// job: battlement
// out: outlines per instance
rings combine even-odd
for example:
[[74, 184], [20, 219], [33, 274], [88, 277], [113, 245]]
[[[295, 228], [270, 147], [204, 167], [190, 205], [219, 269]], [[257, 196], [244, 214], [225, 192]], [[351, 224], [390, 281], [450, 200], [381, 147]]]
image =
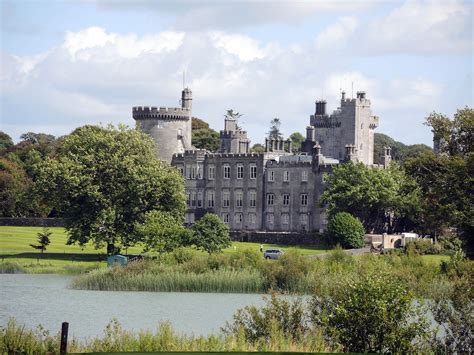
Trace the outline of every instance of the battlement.
[[307, 168], [311, 168], [313, 162], [309, 161], [282, 161], [271, 160], [267, 161], [266, 166], [268, 168], [294, 168], [298, 167]]
[[148, 106], [138, 106], [133, 108], [132, 112], [134, 119], [151, 119], [174, 120], [186, 120], [190, 119], [191, 110], [186, 108], [174, 108], [160, 107], [160, 108]]
[[257, 158], [263, 155], [259, 153], [211, 153], [204, 149], [197, 149], [195, 150], [187, 150], [183, 153], [178, 153], [173, 155], [173, 157], [178, 158], [192, 157], [204, 154], [204, 157], [209, 158]]

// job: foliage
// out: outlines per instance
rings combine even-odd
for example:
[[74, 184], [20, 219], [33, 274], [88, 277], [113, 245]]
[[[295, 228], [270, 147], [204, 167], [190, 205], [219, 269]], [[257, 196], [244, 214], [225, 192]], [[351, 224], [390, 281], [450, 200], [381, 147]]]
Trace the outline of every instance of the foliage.
[[406, 145], [400, 142], [396, 141], [392, 138], [387, 135], [380, 133], [374, 133], [374, 164], [382, 164], [382, 157], [384, 154], [384, 147], [391, 147], [391, 151], [392, 159], [396, 161], [403, 161], [408, 158], [417, 156], [426, 152], [432, 152], [431, 148], [423, 144]]
[[98, 247], [108, 244], [110, 252], [117, 246], [127, 247], [138, 243], [136, 229], [137, 223], [143, 222], [146, 212], [154, 210], [169, 212], [177, 219], [181, 219], [185, 210], [184, 185], [182, 178], [176, 170], [157, 160], [154, 154], [154, 147], [151, 138], [138, 131], [121, 126], [117, 128], [110, 126], [103, 128], [95, 126], [82, 126], [65, 138], [55, 158], [49, 158], [39, 166], [38, 186], [51, 203], [62, 211], [69, 237], [68, 243], [77, 243], [84, 245], [91, 240]]
[[250, 150], [251, 153], [256, 153], [260, 154], [265, 152], [265, 148], [262, 144], [258, 143], [257, 143], [253, 145]]
[[208, 123], [203, 120], [196, 117], [192, 117], [192, 130], [207, 129], [209, 129], [210, 128]]
[[233, 112], [235, 111], [232, 109], [229, 110], [228, 109], [225, 115], [225, 118], [230, 119], [236, 120], [240, 118], [240, 117], [244, 115], [237, 112]]
[[2, 131], [0, 131], [0, 151], [4, 149], [6, 149], [12, 146], [13, 146], [13, 141], [9, 135]]
[[420, 314], [421, 309], [414, 305], [414, 296], [404, 288], [401, 282], [386, 274], [375, 273], [367, 275], [360, 280], [348, 282], [336, 292], [328, 296], [313, 296], [311, 308], [313, 321], [324, 328], [331, 341], [342, 345], [343, 349], [350, 352], [405, 353], [418, 351], [428, 335], [428, 323]]
[[327, 185], [321, 197], [322, 203], [327, 205], [330, 218], [339, 212], [347, 212], [358, 218], [362, 223], [367, 232], [398, 232], [412, 230], [420, 212], [420, 193], [419, 188], [415, 181], [400, 168], [396, 163], [392, 163], [388, 169], [376, 169], [368, 167], [361, 163], [349, 163], [339, 165], [333, 168], [333, 173], [326, 178]]
[[426, 154], [407, 160], [404, 164], [406, 172], [414, 177], [420, 187], [422, 212], [420, 217], [420, 228], [422, 232], [437, 237], [444, 234], [447, 227], [456, 227], [460, 236], [466, 241], [469, 248], [473, 251], [474, 219], [474, 195], [472, 189], [474, 185], [474, 153], [470, 153], [465, 158], [458, 156], [437, 156], [433, 154]]
[[154, 250], [160, 253], [166, 252], [170, 252], [179, 247], [188, 244], [189, 240], [189, 231], [183, 226], [182, 221], [178, 220], [174, 215], [168, 212], [158, 211], [154, 210], [146, 213], [144, 223], [135, 227], [141, 243], [145, 246], [145, 251]]
[[279, 297], [272, 293], [271, 298], [266, 300], [266, 305], [260, 308], [255, 306], [248, 306], [243, 309], [239, 310], [234, 314], [232, 322], [227, 322], [225, 327], [222, 329], [225, 334], [238, 334], [242, 331], [247, 342], [253, 344], [258, 341], [270, 341], [273, 333], [279, 332], [286, 337], [296, 341], [301, 340], [305, 333], [309, 331], [310, 327], [308, 316], [305, 308], [301, 299], [297, 299], [293, 301], [289, 301]]
[[283, 136], [281, 132], [280, 131], [281, 122], [279, 118], [273, 118], [270, 122], [270, 129], [268, 133], [267, 134], [269, 139], [283, 139]]
[[207, 213], [194, 224], [192, 228], [193, 233], [192, 242], [196, 247], [209, 253], [209, 254], [219, 252], [224, 248], [228, 247], [231, 243], [228, 226], [216, 215], [211, 213]]
[[38, 244], [30, 244], [31, 247], [38, 250], [41, 250], [42, 255], [47, 248], [47, 246], [51, 243], [50, 238], [52, 234], [46, 226], [41, 233], [40, 231], [37, 235], [38, 236], [37, 243]]
[[29, 214], [27, 205], [28, 201], [28, 193], [32, 183], [20, 165], [5, 158], [0, 158], [0, 216], [5, 217], [22, 217]]
[[219, 149], [220, 143], [220, 138], [219, 133], [209, 128], [201, 128], [203, 129], [192, 130], [192, 143], [196, 148], [209, 150], [211, 152], [215, 152]]
[[340, 212], [331, 217], [330, 219], [327, 232], [330, 239], [334, 244], [339, 244], [346, 248], [362, 248], [365, 244], [364, 236], [365, 232], [362, 223], [357, 218], [346, 212]]
[[445, 115], [434, 112], [427, 117], [425, 124], [432, 128], [434, 140], [438, 144], [440, 152], [453, 156], [466, 156], [470, 153], [474, 152], [474, 109], [467, 107], [457, 110], [452, 120]]
[[434, 243], [429, 239], [416, 239], [418, 240], [409, 241], [405, 247], [405, 251], [410, 255], [414, 254], [421, 255], [435, 255], [439, 254], [443, 251], [441, 245], [438, 243]]
[[431, 310], [437, 323], [442, 327], [444, 335], [443, 337], [435, 339], [435, 344], [438, 348], [438, 352], [451, 353], [471, 353], [474, 345], [474, 270], [472, 263], [466, 260], [462, 252], [459, 251], [452, 255], [449, 263], [443, 263], [441, 269], [452, 281], [453, 287], [444, 290], [435, 295], [432, 299]]
[[301, 148], [302, 144], [305, 140], [305, 138], [302, 134], [298, 132], [294, 132], [289, 137], [293, 144], [293, 151], [291, 152], [296, 153], [301, 152]]

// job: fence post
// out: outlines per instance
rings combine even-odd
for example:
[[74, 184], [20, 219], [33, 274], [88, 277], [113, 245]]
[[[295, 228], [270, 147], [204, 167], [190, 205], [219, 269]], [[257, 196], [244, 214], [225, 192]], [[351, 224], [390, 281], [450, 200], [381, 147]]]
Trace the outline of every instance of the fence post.
[[65, 355], [67, 351], [67, 347], [68, 331], [68, 326], [69, 326], [68, 322], [63, 322], [62, 324], [61, 335], [60, 354], [61, 355]]

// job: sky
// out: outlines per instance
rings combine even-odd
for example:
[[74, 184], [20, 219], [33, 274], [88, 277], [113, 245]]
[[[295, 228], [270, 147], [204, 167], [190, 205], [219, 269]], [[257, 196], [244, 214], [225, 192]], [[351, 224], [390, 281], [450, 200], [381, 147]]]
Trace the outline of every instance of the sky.
[[452, 116], [460, 107], [473, 106], [473, 2], [448, 0], [428, 1], [341, 1], [175, 1], [111, 0], [68, 1], [42, 0], [1, 0], [0, 60], [0, 129], [17, 141], [23, 132], [40, 132], [61, 136], [84, 124], [123, 123], [133, 127], [132, 106], [178, 107], [185, 72], [185, 83], [193, 92], [193, 115], [207, 121], [214, 130], [222, 129], [225, 110], [232, 109], [243, 114], [240, 125], [247, 130], [252, 143], [262, 143], [272, 118], [279, 117], [285, 137], [296, 131], [304, 133], [317, 99], [327, 99], [330, 113], [339, 106], [341, 89], [350, 96], [360, 90], [371, 100], [373, 113], [381, 118], [377, 131], [407, 144], [423, 143], [432, 146], [431, 129], [423, 125], [424, 119], [433, 111]]

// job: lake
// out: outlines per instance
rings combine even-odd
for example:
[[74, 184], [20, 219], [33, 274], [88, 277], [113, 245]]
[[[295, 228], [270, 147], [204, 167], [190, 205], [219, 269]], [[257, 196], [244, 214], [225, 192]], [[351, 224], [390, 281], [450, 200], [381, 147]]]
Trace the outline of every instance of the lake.
[[231, 320], [235, 311], [248, 305], [264, 305], [263, 295], [251, 294], [188, 293], [137, 292], [95, 291], [74, 290], [66, 288], [73, 277], [64, 275], [0, 274], [0, 324], [5, 325], [10, 317], [14, 317], [18, 323], [32, 329], [40, 324], [55, 334], [60, 330], [62, 321], [69, 321], [69, 335], [82, 339], [102, 335], [105, 328], [112, 318], [116, 318], [125, 329], [136, 331], [143, 329], [155, 330], [160, 322], [169, 320], [176, 331], [190, 335], [205, 335], [218, 332], [225, 322]]

